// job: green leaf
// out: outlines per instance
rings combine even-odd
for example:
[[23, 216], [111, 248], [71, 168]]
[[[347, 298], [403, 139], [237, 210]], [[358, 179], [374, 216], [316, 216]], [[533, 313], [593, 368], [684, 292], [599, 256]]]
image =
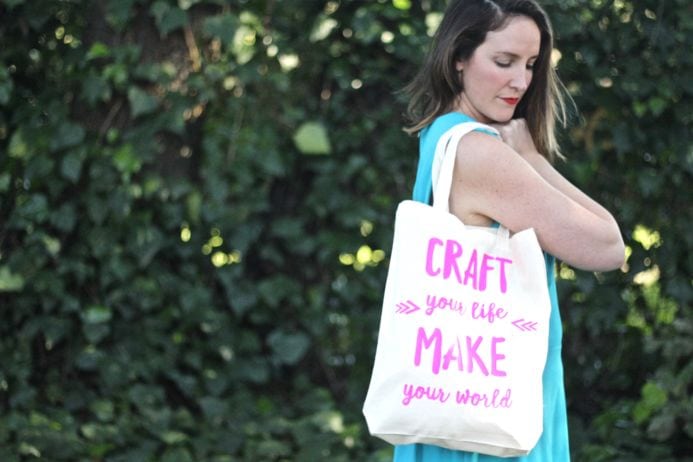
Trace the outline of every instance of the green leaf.
[[128, 400], [142, 410], [155, 407], [160, 407], [163, 396], [162, 389], [152, 385], [139, 384], [139, 383], [132, 386], [128, 391]]
[[0, 192], [6, 192], [9, 190], [11, 179], [11, 177], [9, 173], [4, 173], [0, 174]]
[[188, 17], [185, 11], [175, 6], [171, 6], [166, 2], [162, 0], [158, 0], [152, 5], [150, 9], [151, 14], [154, 16], [158, 29], [162, 36], [166, 36], [171, 32], [186, 25], [188, 22]]
[[331, 147], [327, 131], [323, 124], [319, 122], [304, 122], [295, 133], [293, 138], [297, 148], [304, 154], [331, 154]]
[[160, 439], [168, 445], [173, 445], [177, 444], [182, 443], [188, 440], [188, 437], [184, 433], [176, 431], [165, 431], [160, 434]]
[[99, 75], [89, 74], [84, 79], [82, 82], [82, 93], [81, 95], [87, 103], [92, 104], [101, 101], [107, 101], [111, 96], [112, 92], [107, 80]]
[[117, 62], [106, 66], [103, 71], [102, 76], [107, 80], [113, 82], [117, 88], [121, 88], [127, 83], [129, 75], [129, 69], [126, 64]]
[[317, 19], [312, 31], [311, 30], [310, 39], [311, 42], [317, 42], [323, 40], [328, 37], [331, 32], [338, 26], [338, 22], [333, 18], [328, 17], [325, 15], [320, 15]]
[[128, 98], [130, 105], [132, 116], [136, 118], [141, 115], [151, 113], [157, 108], [158, 104], [157, 98], [149, 94], [143, 90], [137, 87], [130, 87], [128, 91]]
[[227, 303], [238, 317], [240, 317], [257, 305], [258, 299], [255, 286], [246, 281], [238, 280], [234, 276], [230, 271], [220, 271], [217, 275], [224, 289]]
[[673, 413], [663, 413], [653, 418], [647, 428], [648, 435], [657, 440], [664, 441], [671, 437], [676, 430], [678, 425], [676, 417]]
[[2, 66], [0, 69], [0, 105], [5, 105], [9, 102], [14, 86], [14, 84], [6, 67]]
[[115, 407], [113, 401], [106, 399], [99, 399], [90, 404], [90, 409], [96, 416], [100, 421], [104, 422], [108, 422], [112, 420], [114, 416]]
[[219, 398], [208, 396], [200, 399], [199, 404], [205, 416], [212, 419], [221, 418], [228, 414], [229, 411], [225, 401]]
[[411, 9], [411, 0], [392, 0], [393, 6], [398, 9], [403, 10], [407, 10]]
[[77, 220], [76, 212], [74, 203], [64, 203], [57, 210], [53, 210], [50, 215], [50, 223], [60, 231], [69, 232], [73, 230]]
[[657, 384], [653, 382], [647, 382], [642, 388], [641, 394], [642, 396], [641, 400], [637, 403], [633, 410], [633, 417], [635, 422], [639, 424], [643, 423], [649, 419], [652, 414], [662, 408], [667, 403], [668, 399], [666, 391]]
[[26, 140], [25, 141], [25, 136], [22, 130], [18, 128], [18, 130], [14, 132], [10, 138], [8, 150], [10, 157], [17, 158], [21, 158], [26, 157], [29, 151], [29, 146]]
[[69, 152], [63, 159], [61, 163], [61, 174], [67, 179], [75, 183], [79, 179], [82, 168], [82, 164], [86, 156], [86, 149], [77, 149]]
[[109, 24], [117, 30], [121, 30], [128, 26], [127, 22], [131, 17], [133, 5], [135, 4], [136, 0], [108, 0], [106, 8], [106, 19]]
[[91, 60], [110, 56], [110, 50], [108, 46], [102, 42], [97, 41], [92, 44], [86, 55], [86, 60]]
[[10, 269], [6, 266], [0, 266], [0, 292], [14, 292], [22, 290], [24, 285], [24, 280], [21, 275], [12, 273]]
[[115, 166], [121, 173], [128, 174], [136, 173], [140, 170], [142, 163], [141, 159], [135, 154], [132, 144], [125, 144], [116, 150], [113, 156], [113, 161]]
[[197, 191], [192, 191], [186, 198], [185, 204], [186, 204], [187, 217], [194, 223], [198, 223], [200, 219], [200, 216], [202, 204], [202, 195]]
[[92, 305], [87, 308], [82, 314], [82, 319], [85, 323], [90, 324], [94, 324], [105, 323], [111, 320], [112, 316], [112, 312], [111, 309], [105, 306], [97, 305]]
[[38, 448], [33, 445], [29, 444], [25, 442], [21, 442], [21, 443], [18, 449], [19, 454], [23, 456], [30, 456], [34, 458], [41, 458], [41, 453]]
[[25, 202], [19, 207], [18, 212], [21, 217], [36, 223], [41, 223], [45, 221], [48, 216], [48, 203], [46, 197], [42, 194], [32, 194], [26, 202]]
[[88, 346], [79, 353], [74, 363], [80, 368], [84, 370], [96, 370], [101, 362], [106, 358], [106, 355], [101, 351], [92, 346]]
[[238, 24], [237, 16], [229, 13], [207, 17], [203, 24], [203, 32], [209, 37], [218, 37], [224, 45], [228, 46], [232, 44]]
[[257, 456], [262, 460], [278, 460], [278, 458], [286, 457], [291, 454], [291, 449], [288, 444], [281, 441], [273, 440], [265, 440], [258, 445], [257, 452]]
[[98, 343], [109, 335], [111, 331], [110, 326], [106, 324], [84, 324], [82, 328], [85, 338], [92, 344], [96, 344]]
[[306, 334], [300, 332], [294, 333], [289, 333], [278, 330], [274, 330], [268, 337], [268, 343], [273, 351], [274, 358], [281, 363], [289, 365], [295, 364], [303, 358], [307, 351], [310, 344], [310, 340]]
[[161, 459], [161, 462], [193, 462], [194, 460], [192, 456], [188, 450], [184, 448], [180, 447], [170, 449], [166, 450]]
[[649, 99], [648, 104], [650, 109], [655, 116], [659, 116], [668, 106], [668, 102], [664, 99], [660, 97], [654, 97]]
[[3, 3], [10, 9], [12, 9], [17, 6], [25, 3], [27, 1], [25, 0], [3, 0], [2, 4]]
[[84, 128], [77, 124], [69, 122], [64, 122], [59, 125], [50, 142], [50, 148], [54, 151], [69, 147], [74, 146], [80, 143], [84, 140], [86, 132]]

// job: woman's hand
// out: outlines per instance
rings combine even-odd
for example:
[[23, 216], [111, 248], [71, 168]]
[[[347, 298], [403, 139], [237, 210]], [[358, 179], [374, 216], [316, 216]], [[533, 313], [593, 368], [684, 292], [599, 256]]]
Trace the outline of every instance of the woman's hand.
[[508, 122], [501, 124], [492, 124], [492, 126], [498, 130], [504, 143], [524, 157], [537, 152], [537, 150], [530, 133], [525, 119], [513, 119]]

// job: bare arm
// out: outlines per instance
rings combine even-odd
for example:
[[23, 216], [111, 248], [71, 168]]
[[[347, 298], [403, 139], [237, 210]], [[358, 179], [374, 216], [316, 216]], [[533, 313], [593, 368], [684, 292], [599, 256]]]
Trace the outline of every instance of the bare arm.
[[578, 203], [603, 219], [610, 221], [616, 226], [616, 222], [611, 214], [603, 207], [565, 179], [548, 161], [545, 157], [538, 153], [529, 133], [526, 123], [524, 119], [514, 119], [508, 123], [495, 126], [499, 131], [504, 142], [523, 157], [546, 181]]
[[451, 211], [464, 221], [471, 216], [483, 216], [498, 222], [515, 232], [529, 228], [534, 228], [543, 249], [572, 266], [587, 270], [611, 270], [621, 266], [624, 258], [624, 246], [618, 226], [610, 213], [567, 181], [536, 151], [526, 150], [521, 154], [500, 140], [474, 131], [463, 138], [458, 145], [456, 166], [450, 203]]

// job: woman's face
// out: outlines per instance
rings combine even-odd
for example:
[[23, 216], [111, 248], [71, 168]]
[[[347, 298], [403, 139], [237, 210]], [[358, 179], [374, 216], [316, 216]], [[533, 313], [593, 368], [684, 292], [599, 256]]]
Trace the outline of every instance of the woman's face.
[[528, 88], [532, 79], [532, 67], [539, 54], [541, 41], [541, 35], [539, 29], [533, 20], [525, 16], [517, 16], [509, 19], [505, 27], [495, 31], [488, 32], [484, 42], [475, 50], [470, 58], [456, 63], [457, 70], [462, 72], [463, 90], [459, 96], [455, 109], [464, 113], [483, 123], [506, 122], [511, 119], [518, 103]]

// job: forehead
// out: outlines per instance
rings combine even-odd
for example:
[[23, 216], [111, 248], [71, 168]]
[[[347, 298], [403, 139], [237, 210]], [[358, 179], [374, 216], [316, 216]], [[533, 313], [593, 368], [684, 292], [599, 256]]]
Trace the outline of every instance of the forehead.
[[488, 32], [484, 41], [480, 47], [492, 52], [502, 52], [511, 53], [520, 56], [534, 56], [539, 54], [541, 42], [541, 34], [539, 29], [534, 20], [526, 16], [516, 16], [508, 19], [505, 25], [500, 29]]

